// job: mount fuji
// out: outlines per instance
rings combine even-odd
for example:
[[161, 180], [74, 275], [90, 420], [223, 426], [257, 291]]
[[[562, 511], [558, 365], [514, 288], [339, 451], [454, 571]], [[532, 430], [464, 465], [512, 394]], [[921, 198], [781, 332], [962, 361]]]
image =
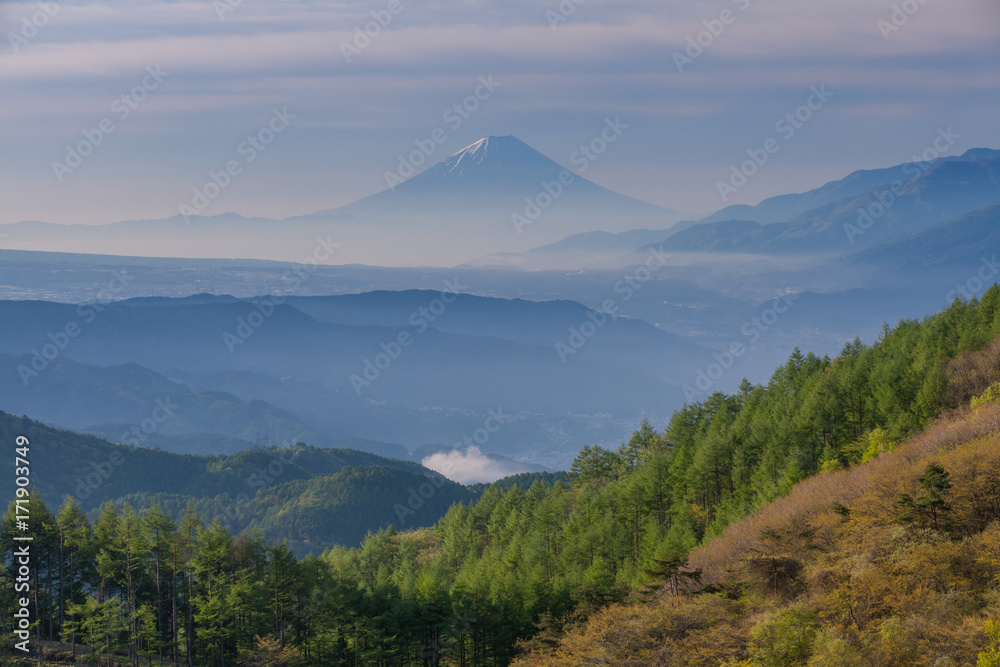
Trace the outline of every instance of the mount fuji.
[[[359, 216], [386, 219], [397, 218], [416, 204], [420, 213], [429, 214], [454, 211], [492, 220], [501, 215], [508, 226], [511, 214], [522, 213], [533, 202], [543, 216], [552, 211], [574, 210], [577, 214], [584, 212], [651, 217], [668, 224], [683, 219], [687, 214], [653, 205], [606, 189], [565, 168], [514, 136], [490, 136], [479, 140], [397, 186], [334, 211], [345, 211]], [[578, 152], [571, 159], [585, 168], [587, 158]]]
[[[248, 218], [232, 213], [207, 217], [178, 215], [167, 219], [118, 222], [106, 225], [56, 225], [32, 221], [0, 226], [0, 231], [8, 234], [5, 246], [13, 249], [163, 257], [272, 259], [298, 262], [309, 256], [319, 237], [340, 246], [328, 263], [410, 266], [453, 266], [493, 253], [518, 252], [577, 233], [596, 231], [616, 232], [638, 227], [666, 229], [689, 215], [613, 192], [560, 165], [513, 136], [487, 136], [389, 189], [341, 207], [284, 219]], [[590, 163], [573, 155], [570, 162], [584, 170]]]

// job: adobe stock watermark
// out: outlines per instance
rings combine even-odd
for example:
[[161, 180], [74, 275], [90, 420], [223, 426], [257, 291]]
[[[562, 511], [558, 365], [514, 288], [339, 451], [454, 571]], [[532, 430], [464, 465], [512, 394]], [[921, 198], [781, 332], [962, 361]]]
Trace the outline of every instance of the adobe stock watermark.
[[914, 16], [918, 13], [923, 6], [927, 4], [928, 0], [903, 0], [901, 3], [892, 5], [892, 11], [888, 19], [881, 19], [877, 20], [876, 25], [884, 40], [888, 41], [891, 35], [905, 26], [910, 20]]
[[[738, 359], [746, 355], [747, 347], [742, 339], [733, 340], [723, 351], [713, 353], [714, 362], [703, 368], [698, 370], [694, 388], [686, 384], [682, 387], [686, 402], [695, 402], [700, 395], [707, 395], [712, 386], [730, 370]], [[758, 315], [753, 316], [741, 326], [740, 334], [753, 346], [761, 337], [775, 325], [782, 315], [786, 313], [799, 298], [798, 294], [775, 290], [776, 298]]]
[[673, 253], [664, 253], [661, 248], [650, 248], [649, 253], [644, 263], [638, 266], [614, 284], [613, 291], [617, 294], [622, 295], [620, 299], [611, 298], [603, 301], [600, 309], [588, 309], [585, 319], [578, 325], [569, 327], [569, 335], [565, 342], [559, 341], [555, 343], [555, 351], [563, 364], [567, 363], [569, 356], [575, 354], [587, 344], [608, 321], [616, 316], [622, 304], [628, 302], [647, 282], [653, 278], [653, 274], [666, 265]]
[[[98, 490], [110, 479], [115, 470], [124, 463], [125, 458], [121, 451], [115, 450], [107, 459], [99, 464], [90, 463], [93, 470], [76, 476], [77, 485], [74, 491], [75, 497], [79, 500], [85, 500]], [[156, 406], [149, 417], [121, 434], [121, 444], [140, 446], [142, 442], [147, 441], [150, 435], [156, 433], [162, 424], [171, 418], [179, 406], [171, 403], [170, 396], [165, 399], [155, 399]]]
[[588, 0], [561, 0], [556, 10], [549, 9], [545, 11], [544, 15], [551, 29], [555, 31], [560, 23], [565, 23], [575, 13], [578, 7], [584, 4]]
[[286, 106], [279, 110], [276, 106], [272, 111], [272, 115], [265, 125], [255, 133], [250, 135], [236, 147], [236, 152], [244, 160], [230, 159], [219, 172], [209, 171], [207, 181], [200, 187], [193, 188], [193, 195], [190, 203], [179, 203], [178, 210], [186, 223], [190, 224], [190, 216], [199, 214], [230, 185], [234, 177], [242, 173], [244, 166], [251, 163], [289, 126], [296, 115], [289, 112]]
[[750, 7], [751, 0], [731, 0], [737, 7], [738, 12], [731, 9], [722, 9], [716, 17], [702, 21], [704, 29], [693, 35], [688, 36], [686, 48], [682, 51], [673, 51], [673, 59], [678, 72], [683, 74], [687, 66], [692, 64], [714, 45], [717, 39], [722, 36], [728, 27], [737, 21], [740, 15]]
[[354, 56], [359, 55], [373, 43], [391, 24], [396, 16], [404, 12], [405, 6], [401, 0], [388, 0], [384, 9], [370, 11], [372, 19], [361, 25], [356, 25], [353, 30], [355, 38], [350, 42], [340, 41], [340, 49], [347, 63], [351, 63]]
[[243, 5], [243, 0], [213, 0], [212, 6], [216, 13], [219, 21], [224, 21], [227, 14], [232, 12]]
[[[444, 126], [438, 126], [431, 131], [427, 137], [413, 140], [416, 149], [405, 155], [398, 155], [398, 164], [395, 171], [385, 171], [384, 176], [387, 186], [391, 190], [417, 173], [417, 169], [426, 163], [449, 138], [448, 132]], [[456, 131], [480, 108], [482, 103], [490, 99], [503, 82], [493, 80], [493, 74], [478, 77], [478, 84], [471, 94], [447, 108], [442, 115], [442, 120], [452, 132]]]
[[165, 399], [156, 399], [156, 405], [150, 416], [128, 430], [122, 433], [120, 437], [122, 444], [139, 447], [148, 440], [150, 436], [156, 433], [162, 424], [169, 420], [180, 406], [172, 403], [169, 396]]
[[[534, 196], [525, 198], [525, 207], [522, 211], [512, 213], [510, 219], [518, 234], [522, 234], [525, 227], [530, 226], [563, 195], [567, 188], [577, 182], [576, 175], [568, 169], [564, 169], [551, 181], [541, 181], [539, 192]], [[608, 147], [620, 138], [629, 125], [621, 121], [620, 116], [613, 118], [605, 118], [605, 124], [600, 133], [589, 142], [582, 145], [570, 155], [570, 163], [582, 174], [607, 151]]]
[[[269, 295], [250, 302], [254, 306], [245, 317], [237, 317], [234, 332], [223, 332], [222, 339], [230, 354], [235, 353], [237, 347], [251, 338], [275, 312], [277, 307], [283, 304], [287, 298], [283, 295]], [[318, 237], [312, 253], [283, 274], [281, 280], [288, 285], [287, 289], [293, 291], [297, 289], [314, 274], [320, 264], [328, 262], [336, 249], [340, 248], [340, 243], [333, 243], [329, 234], [326, 238]]]
[[76, 476], [77, 485], [74, 491], [74, 497], [78, 500], [86, 500], [106, 482], [110, 479], [116, 469], [124, 463], [125, 459], [121, 452], [116, 450], [105, 460], [100, 463], [90, 463], [92, 470], [82, 472]]
[[245, 506], [257, 492], [279, 483], [286, 470], [286, 466], [291, 466], [301, 453], [300, 449], [292, 449], [292, 444], [286, 441], [275, 451], [271, 451], [271, 459], [266, 466], [256, 469], [250, 476], [245, 479], [245, 484], [250, 490], [249, 492], [243, 491], [238, 494], [233, 503], [223, 507], [222, 514], [225, 524], [229, 529], [238, 524], [240, 517]]
[[79, 304], [76, 309], [76, 317], [66, 322], [61, 329], [47, 334], [47, 342], [43, 343], [40, 348], [33, 348], [29, 351], [33, 354], [29, 367], [19, 363], [17, 370], [24, 386], [28, 386], [31, 380], [45, 371], [51, 362], [70, 346], [73, 340], [81, 335], [85, 327], [93, 322], [106, 306], [122, 294], [133, 279], [123, 267], [120, 271], [113, 270], [111, 279], [106, 286], [97, 292], [94, 299]]
[[9, 32], [7, 36], [12, 50], [16, 54], [20, 52], [21, 47], [25, 46], [41, 32], [59, 12], [66, 0], [59, 0], [55, 1], [44, 1], [36, 3], [38, 10], [29, 15], [22, 16], [20, 30], [16, 32]]
[[876, 221], [889, 211], [903, 193], [907, 185], [930, 169], [933, 161], [943, 156], [961, 136], [953, 131], [950, 125], [947, 129], [937, 128], [938, 137], [919, 155], [915, 155], [903, 168], [904, 174], [910, 177], [907, 181], [895, 180], [887, 187], [876, 192], [871, 196], [877, 199], [865, 207], [858, 208], [858, 217], [856, 223], [845, 223], [843, 228], [849, 242], [854, 245], [858, 237], [863, 235], [874, 225]]
[[74, 145], [65, 145], [66, 154], [63, 162], [53, 161], [51, 165], [57, 181], [61, 182], [83, 163], [84, 159], [91, 155], [104, 140], [117, 129], [116, 121], [121, 122], [128, 118], [150, 94], [158, 88], [170, 73], [161, 71], [160, 65], [145, 67], [146, 74], [139, 83], [129, 91], [115, 98], [110, 105], [110, 111], [115, 116], [106, 116], [97, 123], [95, 128], [82, 130], [83, 139]]
[[966, 282], [956, 285], [954, 290], [949, 292], [945, 300], [948, 305], [960, 296], [967, 301], [979, 296], [995, 279], [1000, 272], [1000, 266], [997, 262], [996, 255], [991, 258], [982, 257], [980, 266], [977, 272], [969, 278]]
[[439, 296], [410, 314], [407, 320], [409, 326], [417, 328], [413, 335], [407, 330], [400, 331], [394, 339], [380, 344], [381, 351], [372, 357], [364, 359], [362, 373], [350, 375], [349, 380], [356, 394], [360, 396], [363, 389], [367, 388], [380, 378], [415, 340], [415, 336], [424, 333], [447, 309], [467, 286], [461, 286], [457, 279], [445, 279], [444, 284], [447, 291], [440, 292]]
[[823, 85], [812, 86], [805, 103], [785, 114], [775, 122], [774, 128], [781, 138], [770, 137], [764, 141], [760, 147], [745, 150], [749, 158], [738, 166], [732, 165], [729, 181], [717, 181], [716, 186], [721, 199], [725, 204], [731, 195], [737, 193], [759, 170], [767, 164], [771, 156], [778, 153], [782, 146], [782, 141], [789, 141], [810, 120], [818, 110], [822, 109], [834, 94]]
[[455, 443], [452, 450], [448, 452], [439, 452], [423, 459], [422, 464], [429, 468], [428, 464], [434, 465], [433, 459], [443, 456], [444, 460], [439, 467], [430, 468], [441, 474], [437, 476], [427, 475], [429, 481], [416, 488], [409, 487], [406, 505], [399, 503], [394, 504], [393, 509], [402, 527], [406, 517], [416, 514], [435, 494], [437, 490], [443, 487], [447, 477], [458, 469], [454, 456], [464, 456], [461, 447], [465, 447], [465, 454], [481, 455], [479, 447], [486, 444], [492, 436], [511, 420], [502, 412], [502, 408], [489, 409], [481, 426]]

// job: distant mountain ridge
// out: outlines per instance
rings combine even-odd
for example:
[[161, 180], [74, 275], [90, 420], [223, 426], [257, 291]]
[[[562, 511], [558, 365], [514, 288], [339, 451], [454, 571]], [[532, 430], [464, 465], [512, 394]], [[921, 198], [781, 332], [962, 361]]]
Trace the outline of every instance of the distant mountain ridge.
[[48, 423], [100, 436], [114, 442], [192, 454], [228, 454], [257, 445], [288, 445], [303, 441], [312, 446], [351, 448], [400, 459], [410, 458], [403, 446], [360, 439], [343, 430], [315, 428], [294, 415], [260, 400], [244, 401], [232, 394], [216, 391], [195, 392], [183, 384], [134, 363], [103, 367], [80, 363], [66, 357], [57, 357], [37, 376], [23, 383], [19, 369], [32, 367], [33, 355], [0, 355], [0, 406], [13, 413], [28, 414]]
[[[446, 305], [441, 291], [415, 290], [325, 297], [285, 297], [279, 306], [266, 297], [247, 299], [201, 294], [179, 299], [145, 297], [109, 303], [92, 313], [94, 306], [34, 301], [0, 301], [0, 373], [0, 404], [63, 426], [94, 432], [115, 439], [150, 416], [159, 398], [176, 404], [175, 418], [157, 426], [147, 443], [178, 451], [190, 451], [200, 443], [222, 453], [255, 441], [273, 444], [291, 440], [326, 446], [350, 446], [399, 457], [422, 445], [451, 446], [481, 427], [486, 410], [502, 408], [512, 418], [482, 451], [555, 467], [567, 453], [556, 450], [566, 431], [616, 437], [621, 430], [616, 414], [630, 417], [679, 405], [682, 393], [672, 378], [693, 370], [697, 359], [709, 353], [700, 346], [640, 320], [610, 317], [572, 301], [541, 302], [450, 294]], [[81, 330], [52, 360], [53, 349], [35, 357], [70, 322]], [[411, 343], [393, 350], [404, 335]], [[561, 357], [556, 343], [571, 351]]]
[[[927, 163], [907, 163], [887, 168], [857, 171], [805, 193], [782, 195], [765, 200], [756, 206], [732, 205], [696, 221], [685, 221], [663, 231], [636, 229], [616, 233], [598, 232], [574, 235], [521, 253], [498, 253], [478, 260], [474, 265], [532, 269], [577, 266], [624, 266], [638, 261], [653, 248], [667, 252], [715, 254], [722, 253], [847, 256], [865, 247], [872, 247], [935, 227], [1000, 202], [1000, 150], [975, 147], [958, 156], [943, 157]], [[639, 245], [626, 247], [635, 240]]]
[[786, 222], [761, 223], [725, 221], [699, 224], [667, 238], [663, 245], [666, 250], [694, 252], [733, 251], [756, 253], [784, 253], [847, 254], [860, 247], [870, 246], [926, 230], [1000, 201], [1000, 156], [975, 160], [941, 160], [918, 177], [904, 183], [900, 180], [879, 184], [860, 193], [805, 212]]
[[789, 221], [809, 211], [849, 198], [856, 197], [875, 187], [897, 181], [907, 182], [919, 177], [930, 167], [945, 161], [975, 161], [1000, 157], [1000, 150], [984, 148], [969, 149], [959, 156], [942, 157], [927, 163], [909, 162], [885, 168], [857, 170], [838, 180], [832, 181], [812, 190], [796, 194], [784, 194], [768, 198], [756, 205], [734, 205], [726, 207], [699, 220], [700, 223], [719, 222], [729, 220], [750, 220], [765, 224]]
[[[7, 233], [6, 248], [146, 255], [155, 247], [157, 256], [246, 257], [302, 262], [321, 238], [333, 251], [323, 253], [325, 263], [415, 266], [507, 266], [517, 268], [542, 268], [580, 262], [591, 267], [613, 265], [630, 251], [622, 243], [636, 239], [633, 249], [656, 243], [655, 233], [674, 250], [688, 252], [804, 253], [826, 251], [846, 225], [858, 222], [858, 209], [874, 205], [896, 183], [902, 192], [873, 231], [849, 239], [868, 246], [950, 220], [1000, 200], [996, 174], [1000, 151], [978, 147], [958, 155], [876, 169], [859, 170], [808, 192], [771, 197], [754, 206], [729, 206], [696, 221], [689, 216], [613, 192], [569, 170], [512, 136], [487, 136], [449, 156], [393, 187], [338, 208], [280, 220], [244, 217], [236, 214], [115, 223], [106, 226], [54, 225], [32, 221], [0, 226]], [[722, 229], [707, 233], [703, 226], [734, 221], [757, 222], [763, 228]]]
[[[178, 215], [159, 220], [125, 221], [104, 225], [58, 225], [36, 222], [23, 222], [0, 226], [8, 236], [5, 247], [14, 249], [169, 257], [247, 257], [298, 262], [311, 255], [318, 239], [326, 239], [336, 250], [322, 252], [321, 263], [417, 266], [452, 266], [498, 251], [518, 251], [574, 233], [612, 228], [622, 230], [638, 224], [665, 229], [690, 215], [648, 203], [604, 188], [552, 160], [515, 137], [488, 136], [460, 150], [395, 186], [341, 207], [277, 220], [242, 216], [230, 213], [210, 216]], [[570, 159], [585, 171], [591, 161], [581, 161]]]

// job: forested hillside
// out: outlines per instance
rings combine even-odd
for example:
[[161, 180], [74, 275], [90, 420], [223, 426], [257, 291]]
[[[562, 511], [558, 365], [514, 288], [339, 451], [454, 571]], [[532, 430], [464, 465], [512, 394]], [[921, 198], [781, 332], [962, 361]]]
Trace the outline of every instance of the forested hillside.
[[[176, 519], [190, 506], [205, 523], [219, 516], [230, 531], [258, 530], [270, 544], [287, 540], [295, 553], [320, 552], [334, 545], [358, 545], [368, 532], [393, 524], [401, 529], [431, 524], [455, 502], [469, 502], [477, 494], [414, 462], [386, 458], [365, 452], [343, 449], [322, 449], [301, 444], [288, 448], [256, 448], [225, 456], [184, 455], [127, 445], [113, 444], [98, 438], [52, 428], [26, 418], [18, 418], [0, 411], [0, 442], [12, 443], [19, 434], [31, 440], [35, 492], [56, 508], [68, 494], [93, 518], [104, 498], [141, 509], [155, 503]], [[11, 458], [1, 464], [0, 491], [6, 499], [14, 496], [14, 462]]]
[[[115, 650], [197, 664], [424, 665], [586, 664], [741, 665], [998, 665], [997, 617], [1000, 577], [997, 431], [1000, 391], [1000, 288], [994, 287], [979, 301], [960, 301], [924, 322], [902, 321], [869, 347], [856, 340], [832, 360], [796, 353], [762, 386], [745, 383], [736, 395], [716, 394], [677, 413], [662, 432], [645, 423], [618, 451], [585, 446], [574, 463], [570, 483], [490, 486], [476, 503], [456, 503], [434, 527], [404, 532], [391, 529], [369, 535], [359, 549], [338, 547], [297, 562], [286, 547], [269, 545], [261, 537], [228, 534], [221, 524], [202, 526], [192, 510], [175, 523], [155, 508], [145, 513], [105, 507], [91, 526], [70, 500], [53, 518], [38, 519], [40, 632], [45, 636], [86, 642], [105, 654]], [[300, 505], [307, 507], [331, 491], [316, 480], [305, 480]], [[5, 545], [11, 528], [10, 512], [3, 523]]]
[[990, 401], [974, 410], [963, 409], [911, 440], [863, 465], [821, 474], [796, 486], [789, 495], [735, 524], [691, 553], [688, 567], [673, 571], [669, 581], [682, 593], [609, 606], [569, 630], [549, 650], [540, 649], [518, 661], [521, 666], [573, 667], [592, 664], [728, 667], [926, 667], [959, 666], [994, 667], [1000, 664], [1000, 434], [1000, 392], [993, 388]]

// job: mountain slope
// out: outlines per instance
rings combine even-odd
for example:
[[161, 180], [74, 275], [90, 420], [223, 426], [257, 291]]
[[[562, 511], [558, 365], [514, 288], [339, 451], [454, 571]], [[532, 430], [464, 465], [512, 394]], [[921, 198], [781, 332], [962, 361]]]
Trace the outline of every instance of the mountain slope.
[[790, 221], [759, 226], [729, 221], [700, 224], [668, 237], [662, 245], [665, 250], [690, 252], [731, 251], [753, 253], [795, 253], [845, 255], [858, 248], [872, 246], [928, 229], [981, 208], [1000, 202], [1000, 157], [973, 161], [941, 161], [917, 178], [906, 183], [884, 184], [868, 190], [856, 197], [849, 197], [803, 213]]
[[853, 199], [874, 188], [898, 181], [909, 182], [932, 166], [949, 161], [976, 161], [1000, 157], [1000, 150], [977, 148], [966, 151], [962, 155], [939, 158], [928, 163], [912, 162], [879, 169], [857, 170], [838, 180], [829, 182], [818, 188], [802, 193], [780, 195], [766, 199], [754, 206], [742, 205], [728, 206], [700, 220], [701, 223], [718, 222], [729, 220], [750, 220], [765, 224], [792, 220], [811, 210], [818, 209], [845, 199]]
[[[582, 624], [547, 618], [537, 626], [539, 634], [523, 644], [530, 652], [515, 664], [525, 666], [600, 664], [830, 667], [853, 664], [876, 667], [984, 664], [983, 655], [1000, 656], [1000, 502], [1000, 320], [996, 320], [1000, 288], [994, 285], [980, 302], [959, 302], [923, 322], [901, 322], [870, 348], [850, 344], [838, 358], [821, 362], [808, 380], [810, 362], [794, 359], [776, 371], [767, 388], [747, 387], [729, 398], [714, 396], [677, 414], [659, 442], [668, 461], [647, 460], [641, 471], [658, 480], [659, 470], [678, 465], [688, 468], [680, 488], [670, 487], [676, 502], [694, 503], [666, 521], [664, 538], [649, 541], [630, 597], [620, 593]], [[602, 475], [602, 458], [585, 449], [576, 464], [582, 475]], [[645, 518], [648, 532], [657, 532], [656, 493], [653, 486]], [[824, 461], [804, 477], [802, 464], [822, 448]], [[792, 448], [777, 453], [763, 442], [772, 437]], [[619, 583], [628, 577], [627, 561], [618, 572]], [[746, 493], [745, 484], [767, 491]]]
[[866, 263], [881, 263], [895, 273], [905, 273], [915, 270], [924, 272], [939, 270], [948, 267], [957, 267], [971, 274], [978, 270], [981, 257], [991, 259], [1000, 249], [1000, 204], [995, 204], [972, 212], [959, 218], [905, 238], [868, 250], [860, 252], [850, 258], [851, 262]]
[[[192, 501], [205, 522], [218, 517], [235, 529], [257, 526], [275, 544], [289, 537], [299, 552], [359, 543], [366, 533], [391, 525], [412, 527], [432, 524], [454, 502], [468, 502], [474, 493], [413, 462], [390, 459], [358, 451], [299, 446], [253, 449], [226, 456], [191, 456], [111, 443], [94, 437], [48, 427], [36, 421], [0, 412], [0, 439], [13, 443], [18, 435], [29, 438], [34, 490], [51, 506], [58, 507], [66, 495], [73, 495], [84, 509], [92, 510], [105, 501], [128, 501], [140, 509], [156, 501], [177, 517]], [[407, 503], [410, 491], [429, 483], [434, 489], [433, 498], [421, 504], [421, 512], [404, 513], [401, 520], [393, 506]], [[15, 492], [13, 460], [4, 464], [5, 480], [0, 483], [0, 494], [11, 499]]]
[[194, 392], [184, 385], [134, 363], [103, 367], [82, 364], [66, 357], [57, 357], [25, 386], [18, 369], [31, 369], [33, 356], [0, 354], [0, 406], [15, 414], [29, 414], [45, 422], [106, 438], [114, 442], [154, 447], [178, 453], [207, 454], [231, 453], [254, 445], [304, 442], [319, 447], [349, 447], [397, 458], [408, 458], [407, 450], [402, 446], [356, 439], [348, 432], [333, 428], [319, 431], [294, 415], [259, 400], [243, 401], [234, 395], [222, 392]]
[[[569, 631], [551, 648], [541, 648], [514, 664], [524, 667], [619, 664], [734, 666], [780, 665], [894, 667], [898, 666], [991, 665], [1000, 654], [1000, 558], [996, 546], [1000, 541], [1000, 439], [994, 426], [1000, 415], [1000, 405], [995, 403], [938, 423], [926, 433], [861, 466], [823, 474], [797, 485], [788, 496], [762, 508], [692, 553], [687, 577], [680, 575], [682, 595], [673, 595], [667, 586], [652, 600], [610, 606]], [[941, 497], [947, 526], [922, 510], [907, 516], [901, 497]], [[943, 491], [929, 490], [935, 475], [949, 486]]]

